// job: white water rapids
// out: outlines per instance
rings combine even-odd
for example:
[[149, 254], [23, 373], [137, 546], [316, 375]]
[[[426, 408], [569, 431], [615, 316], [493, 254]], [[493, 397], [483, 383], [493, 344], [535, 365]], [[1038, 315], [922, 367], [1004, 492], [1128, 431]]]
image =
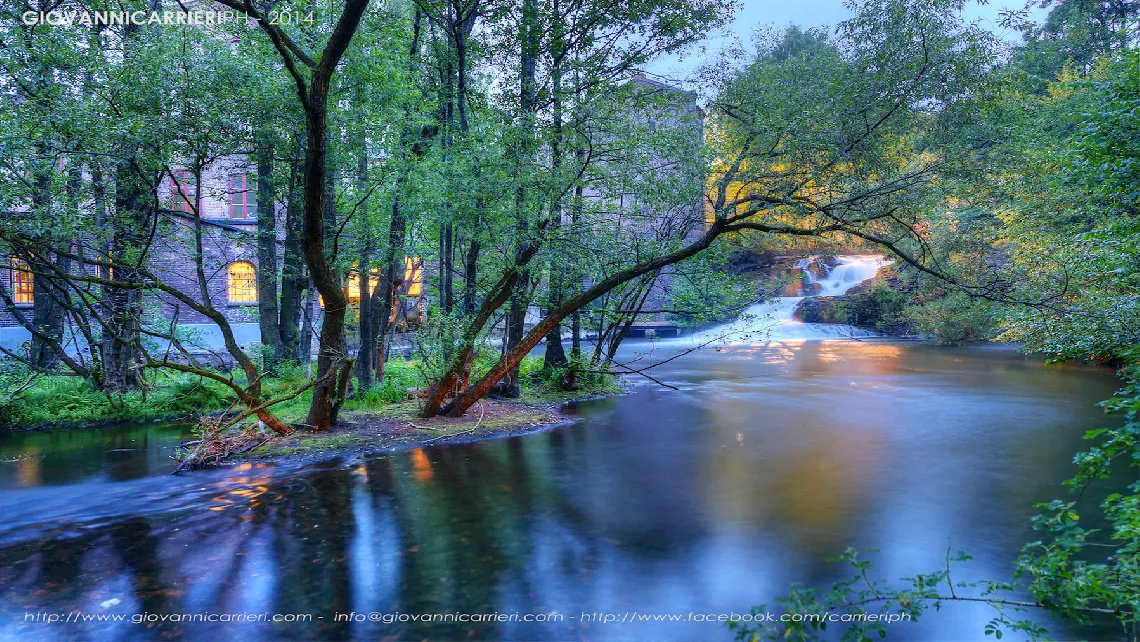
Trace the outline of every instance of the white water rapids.
[[[805, 297], [776, 297], [766, 302], [755, 304], [746, 309], [739, 319], [731, 323], [710, 328], [676, 340], [691, 344], [716, 343], [752, 343], [768, 341], [836, 339], [881, 336], [871, 331], [844, 324], [805, 323], [792, 318], [796, 308]], [[815, 275], [808, 269], [813, 260], [811, 257], [799, 260], [796, 265], [803, 273], [803, 284], [819, 283], [821, 289], [818, 296], [841, 296], [853, 287], [874, 277], [879, 268], [892, 262], [879, 255], [850, 255], [837, 257], [838, 263], [825, 274]]]

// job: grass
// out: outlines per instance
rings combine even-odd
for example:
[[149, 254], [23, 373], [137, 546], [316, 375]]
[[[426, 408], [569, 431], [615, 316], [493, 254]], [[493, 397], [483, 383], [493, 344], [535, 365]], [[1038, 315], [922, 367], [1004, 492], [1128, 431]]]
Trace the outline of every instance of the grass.
[[[149, 389], [110, 394], [104, 394], [79, 377], [58, 375], [40, 375], [28, 386], [23, 386], [31, 375], [26, 371], [10, 368], [0, 372], [0, 426], [17, 427], [79, 425], [106, 422], [188, 418], [225, 411], [233, 403], [234, 395], [226, 386], [208, 379], [182, 373], [150, 372]], [[303, 385], [306, 375], [299, 367], [284, 367], [279, 377], [265, 380], [265, 393], [271, 396], [283, 396]], [[312, 393], [307, 393], [274, 407], [283, 416], [304, 416]]]
[[[106, 395], [78, 377], [45, 375], [35, 377], [30, 385], [25, 385], [31, 376], [27, 371], [10, 366], [0, 370], [0, 427], [72, 426], [106, 422], [189, 418], [226, 411], [233, 401], [233, 393], [220, 383], [183, 373], [152, 372], [149, 390]], [[386, 363], [384, 380], [364, 394], [347, 400], [344, 406], [346, 413], [367, 411], [382, 416], [414, 416], [418, 406], [417, 401], [407, 401], [408, 390], [425, 387], [426, 383], [415, 363], [394, 359]], [[521, 402], [529, 404], [561, 403], [579, 398], [621, 392], [620, 382], [615, 376], [582, 376], [578, 391], [562, 391], [561, 383], [565, 370], [543, 371], [541, 357], [525, 358], [519, 369], [524, 391]], [[281, 367], [277, 377], [266, 379], [264, 383], [265, 394], [271, 397], [284, 396], [304, 385], [310, 373], [297, 366]], [[311, 399], [311, 392], [307, 391], [293, 399], [274, 406], [273, 411], [286, 422], [303, 422]]]

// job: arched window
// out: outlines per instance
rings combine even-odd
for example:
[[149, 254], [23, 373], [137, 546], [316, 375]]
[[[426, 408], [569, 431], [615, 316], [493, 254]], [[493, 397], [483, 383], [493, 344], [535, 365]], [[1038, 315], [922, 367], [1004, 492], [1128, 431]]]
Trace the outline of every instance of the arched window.
[[257, 292], [255, 268], [253, 264], [245, 261], [238, 261], [231, 264], [228, 269], [228, 298], [230, 303], [257, 303]]
[[29, 305], [34, 303], [34, 282], [33, 275], [29, 270], [27, 263], [19, 259], [12, 258], [10, 268], [11, 287], [13, 298], [13, 302], [18, 305]]

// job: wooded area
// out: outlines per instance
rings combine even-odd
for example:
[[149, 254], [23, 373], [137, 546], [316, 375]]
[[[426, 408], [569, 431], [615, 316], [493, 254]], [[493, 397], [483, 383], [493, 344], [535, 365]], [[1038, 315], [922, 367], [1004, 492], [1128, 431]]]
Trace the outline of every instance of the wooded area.
[[[420, 416], [460, 417], [489, 395], [518, 398], [523, 360], [545, 342], [542, 377], [569, 389], [581, 379], [632, 371], [614, 358], [633, 324], [657, 312], [684, 328], [726, 319], [764, 294], [730, 267], [742, 257], [806, 247], [884, 251], [896, 262], [890, 287], [875, 287], [857, 311], [860, 325], [885, 326], [902, 319], [941, 343], [998, 338], [1054, 360], [1098, 361], [1120, 367], [1129, 387], [1108, 405], [1128, 418], [1079, 459], [1078, 486], [1101, 477], [1111, 460], [1137, 462], [1140, 343], [1140, 5], [1126, 0], [1044, 0], [1049, 16], [1040, 25], [1011, 10], [1003, 26], [1023, 36], [1015, 45], [962, 18], [963, 0], [861, 0], [837, 29], [761, 28], [747, 51], [702, 65], [688, 84], [647, 74], [645, 65], [665, 54], [684, 52], [732, 15], [731, 0], [346, 0], [340, 2], [216, 0], [240, 17], [208, 28], [25, 23], [24, 12], [87, 7], [83, 1], [15, 0], [0, 10], [0, 189], [1, 321], [29, 333], [26, 345], [1, 347], [12, 399], [42, 376], [72, 375], [114, 403], [131, 390], [153, 395], [167, 376], [186, 375], [222, 386], [235, 410], [211, 430], [246, 429], [252, 417], [277, 434], [331, 429], [349, 398], [364, 399], [385, 384], [397, 341], [405, 341], [422, 381]], [[1037, 604], [1073, 618], [1095, 611], [1136, 625], [1140, 507], [1134, 486], [1101, 508], [1112, 524], [1113, 555], [1081, 562], [1087, 537], [1068, 502], [1056, 502], [1041, 517], [1051, 539], [1021, 562]], [[188, 323], [216, 328], [223, 350], [199, 351]], [[873, 591], [839, 599], [912, 605], [905, 591], [888, 600]], [[122, 5], [145, 12], [171, 8], [161, 0], [128, 0]], [[281, 403], [307, 402], [307, 417], [282, 417]], [[909, 591], [933, 600], [938, 577]], [[257, 341], [242, 339], [237, 323], [257, 323]]]

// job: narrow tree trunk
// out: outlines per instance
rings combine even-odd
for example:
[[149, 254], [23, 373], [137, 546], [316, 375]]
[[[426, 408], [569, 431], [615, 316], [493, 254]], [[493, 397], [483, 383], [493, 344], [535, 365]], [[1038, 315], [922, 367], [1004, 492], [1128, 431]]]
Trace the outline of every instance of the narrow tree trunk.
[[477, 269], [478, 259], [480, 252], [480, 244], [477, 239], [472, 238], [466, 254], [464, 270], [464, 278], [463, 315], [469, 315], [473, 314], [476, 306], [477, 286]]
[[279, 317], [275, 191], [272, 178], [275, 150], [266, 133], [262, 133], [258, 138], [256, 151], [257, 167], [257, 187], [258, 218], [257, 243], [258, 250], [257, 289], [260, 333], [264, 360], [263, 367], [271, 372], [286, 358]]
[[[51, 255], [30, 257], [29, 266], [33, 272], [32, 276], [34, 297], [32, 323], [40, 334], [33, 334], [29, 358], [33, 367], [41, 369], [51, 369], [60, 360], [53, 347], [60, 345], [63, 338], [63, 317], [61, 305], [57, 300], [60, 295], [55, 280], [50, 274], [50, 266], [38, 267], [37, 263], [55, 261]], [[33, 196], [33, 206], [38, 215], [50, 220], [51, 216], [49, 211], [52, 207], [51, 184], [51, 175], [49, 171], [41, 169], [36, 172]], [[50, 231], [42, 236], [46, 244], [50, 247], [53, 241]]]
[[[571, 239], [576, 244], [579, 237], [584, 195], [584, 185], [578, 180], [574, 190], [574, 199], [571, 209]], [[582, 356], [582, 326], [580, 310], [575, 310], [572, 316], [571, 354], [576, 361]], [[582, 284], [582, 271], [575, 266], [570, 266], [569, 273], [569, 280], [571, 284], [570, 296], [576, 295]], [[576, 156], [578, 167], [582, 167], [586, 161], [584, 149], [579, 145], [576, 151]]]
[[[553, 129], [551, 145], [551, 164], [553, 177], [556, 184], [561, 181], [563, 124], [562, 119], [562, 72], [561, 63], [563, 49], [560, 6], [559, 0], [553, 0], [552, 5], [553, 12], [552, 47], [551, 90]], [[562, 342], [562, 325], [556, 324], [546, 338], [546, 348], [544, 356], [544, 369], [564, 368], [569, 364]], [[557, 308], [562, 302], [564, 281], [562, 267], [551, 264], [549, 271], [549, 293], [550, 309]], [[561, 224], [562, 200], [556, 197], [550, 205], [551, 229], [555, 235]]]
[[[305, 294], [309, 281], [305, 272], [300, 244], [301, 222], [301, 214], [297, 191], [299, 168], [294, 161], [290, 172], [289, 193], [286, 207], [284, 244], [282, 262], [281, 293], [279, 317], [279, 329], [284, 359], [307, 365], [308, 351], [307, 343], [302, 355], [301, 325]], [[299, 141], [294, 153], [298, 155], [301, 151]]]
[[303, 297], [303, 310], [298, 350], [298, 361], [308, 371], [311, 367], [312, 355], [311, 351], [313, 338], [315, 334], [315, 324], [317, 312], [315, 287], [310, 279], [306, 279]]
[[372, 336], [382, 339], [375, 356], [376, 363], [377, 381], [381, 380], [384, 361], [387, 357], [387, 350], [391, 326], [395, 324], [393, 309], [397, 301], [397, 290], [403, 277], [404, 265], [404, 250], [407, 222], [406, 217], [401, 205], [401, 192], [407, 175], [401, 174], [397, 179], [394, 191], [384, 256], [382, 261], [383, 271], [376, 289], [373, 294]]
[[[535, 81], [540, 31], [538, 24], [537, 0], [524, 0], [520, 28], [520, 99], [521, 129], [518, 133], [516, 166], [518, 185], [516, 195], [516, 229], [519, 236], [517, 243], [524, 244], [529, 243], [527, 214], [528, 202], [525, 183], [532, 163], [530, 156], [533, 150], [532, 137], [533, 129], [536, 125], [537, 89]], [[508, 313], [506, 351], [510, 352], [517, 347], [523, 336], [525, 316], [529, 301], [529, 275], [525, 268], [521, 268]], [[504, 397], [518, 397], [521, 393], [518, 363], [514, 363], [505, 375], [503, 389]]]
[[[370, 223], [371, 217], [365, 215], [360, 217], [361, 253], [358, 261], [359, 305], [359, 335], [360, 345], [357, 357], [357, 370], [359, 393], [362, 394], [372, 387], [374, 363], [373, 352], [377, 338], [373, 331], [373, 301], [371, 285], [373, 243]], [[367, 190], [368, 175], [367, 156], [362, 135], [360, 154], [358, 158], [358, 188], [362, 191]]]

